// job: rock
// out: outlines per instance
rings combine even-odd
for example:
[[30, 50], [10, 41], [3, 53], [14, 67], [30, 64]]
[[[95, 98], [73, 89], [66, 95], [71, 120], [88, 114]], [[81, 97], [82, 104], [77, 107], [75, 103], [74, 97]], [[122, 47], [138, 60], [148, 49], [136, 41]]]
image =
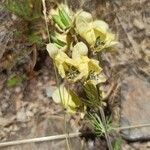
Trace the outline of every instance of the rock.
[[29, 121], [28, 116], [27, 118], [26, 112], [24, 108], [21, 108], [17, 113], [17, 121], [21, 122], [25, 122]]
[[1, 108], [0, 110], [0, 116], [1, 118], [3, 114], [2, 113]]
[[8, 102], [3, 102], [1, 106], [2, 111], [5, 111], [9, 106]]
[[18, 126], [14, 124], [12, 127], [13, 127], [12, 130], [13, 131], [15, 132], [19, 130], [19, 127]]
[[19, 86], [15, 88], [15, 92], [18, 93], [22, 92], [21, 91], [21, 86], [20, 88]]
[[134, 18], [133, 24], [134, 26], [140, 30], [146, 29], [145, 28], [144, 23], [142, 21], [135, 19]]
[[56, 88], [55, 86], [49, 86], [48, 88], [47, 86], [45, 92], [47, 97], [50, 98], [52, 97], [52, 95]]
[[0, 140], [6, 136], [5, 132], [1, 130], [0, 131]]
[[4, 127], [10, 125], [13, 121], [15, 118], [14, 117], [10, 118], [4, 118], [0, 117], [0, 126]]
[[[120, 121], [121, 127], [132, 126], [147, 124], [150, 124], [150, 83], [146, 80], [138, 77], [134, 75], [130, 75], [129, 77], [125, 78], [121, 86], [121, 114]], [[150, 127], [141, 127], [139, 128], [135, 128], [124, 130], [122, 130], [122, 134], [125, 139], [133, 141], [138, 140], [146, 140], [150, 139]]]
[[34, 115], [35, 114], [31, 111], [27, 111], [26, 113], [27, 117], [33, 117]]

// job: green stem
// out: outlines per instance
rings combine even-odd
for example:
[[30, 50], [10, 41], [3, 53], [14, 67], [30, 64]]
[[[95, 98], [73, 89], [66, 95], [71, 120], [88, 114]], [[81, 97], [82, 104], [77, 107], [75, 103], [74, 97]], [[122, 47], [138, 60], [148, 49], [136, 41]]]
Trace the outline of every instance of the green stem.
[[[45, 0], [42, 0], [43, 10], [44, 17], [45, 21], [46, 28], [48, 36], [49, 44], [51, 42], [50, 39], [50, 37], [48, 25], [47, 21], [46, 8]], [[54, 70], [56, 79], [56, 83], [58, 90], [59, 88], [59, 93], [61, 101], [62, 101], [62, 97], [59, 84], [59, 80], [57, 72], [57, 69], [55, 64], [53, 61]], [[68, 150], [70, 150], [69, 141], [68, 143], [68, 138], [66, 135], [66, 141]], [[67, 131], [66, 124], [66, 117], [64, 116], [65, 123], [64, 124]]]

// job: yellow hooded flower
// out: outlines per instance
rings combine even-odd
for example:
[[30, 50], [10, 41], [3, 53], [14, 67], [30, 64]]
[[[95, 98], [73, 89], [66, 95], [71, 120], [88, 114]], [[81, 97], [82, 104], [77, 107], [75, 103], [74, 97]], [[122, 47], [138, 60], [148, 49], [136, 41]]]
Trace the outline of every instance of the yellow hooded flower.
[[99, 66], [99, 62], [97, 60], [88, 58], [87, 53], [88, 53], [88, 49], [86, 45], [82, 42], [78, 42], [73, 48], [72, 53], [72, 58], [71, 58], [64, 52], [60, 49], [58, 49], [55, 45], [51, 43], [47, 45], [47, 50], [49, 53], [49, 54], [53, 60], [57, 68], [59, 73], [62, 78], [67, 78], [69, 81], [74, 82], [75, 82], [82, 79], [85, 80], [88, 78], [91, 73], [94, 73], [95, 75], [99, 74], [102, 70], [103, 69]]
[[95, 72], [93, 73], [98, 74], [100, 73], [102, 69], [99, 67], [98, 62], [97, 60], [91, 59], [90, 59], [86, 56], [81, 56], [77, 58], [72, 59], [67, 56], [64, 52], [60, 52], [55, 58], [54, 60], [59, 73], [60, 74], [62, 78], [67, 78], [69, 81], [74, 82], [75, 82], [82, 79], [85, 80], [86, 80], [91, 72]]
[[78, 58], [76, 58], [72, 61], [74, 61], [75, 64], [76, 62], [76, 67], [77, 67], [80, 73], [75, 79], [74, 77], [74, 81], [80, 80], [82, 77], [85, 81], [86, 80], [91, 72], [95, 72], [93, 73], [98, 74], [100, 73], [102, 69], [99, 67], [99, 63], [98, 61], [93, 59], [90, 59], [86, 56], [81, 56]]
[[88, 49], [86, 45], [82, 42], [79, 42], [73, 47], [72, 56], [74, 63], [78, 69], [78, 71], [81, 73], [73, 80], [77, 81], [76, 80], [82, 79], [80, 78], [87, 79], [90, 73], [93, 72], [94, 74], [98, 74], [100, 73], [102, 69], [100, 68], [99, 63], [97, 60], [88, 58], [87, 56], [88, 52]]
[[81, 56], [87, 56], [88, 52], [88, 49], [86, 45], [82, 42], [79, 42], [73, 47], [72, 52], [72, 57], [73, 59], [78, 58]]
[[94, 21], [91, 14], [87, 12], [83, 11], [77, 14], [75, 22], [76, 28], [77, 31], [79, 35], [87, 41], [91, 46], [96, 48], [96, 51], [99, 51], [105, 48], [107, 48], [113, 46], [115, 43], [116, 45], [115, 36], [115, 35], [109, 32], [109, 28], [107, 23], [101, 20], [96, 20]]
[[59, 51], [58, 47], [54, 44], [52, 43], [50, 43], [46, 45], [46, 48], [51, 58], [55, 58], [56, 54], [57, 55]]
[[59, 103], [61, 103], [64, 107], [69, 113], [75, 113], [80, 107], [84, 107], [83, 106], [80, 100], [76, 94], [72, 91], [71, 90], [67, 90], [64, 86], [65, 85], [60, 85], [60, 87], [56, 89], [53, 93], [52, 97], [54, 101], [54, 102]]
[[[56, 56], [54, 59], [55, 64], [61, 77], [63, 78], [68, 77], [66, 76], [70, 74], [68, 73], [72, 71], [72, 76], [74, 75], [75, 77], [77, 69], [74, 65], [72, 59], [68, 57], [69, 56], [64, 53], [65, 52], [60, 51]], [[72, 78], [71, 76], [70, 78]]]

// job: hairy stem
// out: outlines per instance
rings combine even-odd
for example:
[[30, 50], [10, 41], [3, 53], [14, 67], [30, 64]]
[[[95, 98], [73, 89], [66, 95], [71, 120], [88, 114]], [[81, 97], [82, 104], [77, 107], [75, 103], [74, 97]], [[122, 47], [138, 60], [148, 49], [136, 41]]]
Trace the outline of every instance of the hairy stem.
[[[45, 0], [42, 0], [43, 10], [44, 17], [45, 21], [46, 28], [48, 36], [49, 44], [51, 41], [50, 40], [50, 36], [49, 31], [47, 18], [46, 9], [46, 5]], [[62, 97], [59, 84], [59, 80], [56, 66], [54, 62], [53, 63], [54, 69], [56, 80], [56, 84], [59, 91], [59, 93], [61, 101], [62, 101]], [[66, 136], [66, 142], [68, 150], [70, 150], [69, 141], [68, 140], [68, 136]], [[64, 116], [65, 123], [64, 121], [65, 130], [66, 128], [67, 130], [66, 125], [66, 117]]]

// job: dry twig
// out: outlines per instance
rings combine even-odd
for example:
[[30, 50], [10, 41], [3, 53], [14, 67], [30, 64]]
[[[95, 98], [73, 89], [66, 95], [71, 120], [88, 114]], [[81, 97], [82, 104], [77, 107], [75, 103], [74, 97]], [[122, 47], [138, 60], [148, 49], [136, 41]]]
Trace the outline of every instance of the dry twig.
[[66, 139], [66, 137], [69, 138], [73, 138], [78, 137], [82, 134], [79, 132], [75, 133], [71, 133], [59, 135], [50, 136], [37, 138], [29, 139], [22, 140], [12, 141], [8, 142], [0, 143], [0, 147], [3, 147], [10, 146], [23, 144], [32, 143], [42, 142], [55, 140], [59, 140]]

